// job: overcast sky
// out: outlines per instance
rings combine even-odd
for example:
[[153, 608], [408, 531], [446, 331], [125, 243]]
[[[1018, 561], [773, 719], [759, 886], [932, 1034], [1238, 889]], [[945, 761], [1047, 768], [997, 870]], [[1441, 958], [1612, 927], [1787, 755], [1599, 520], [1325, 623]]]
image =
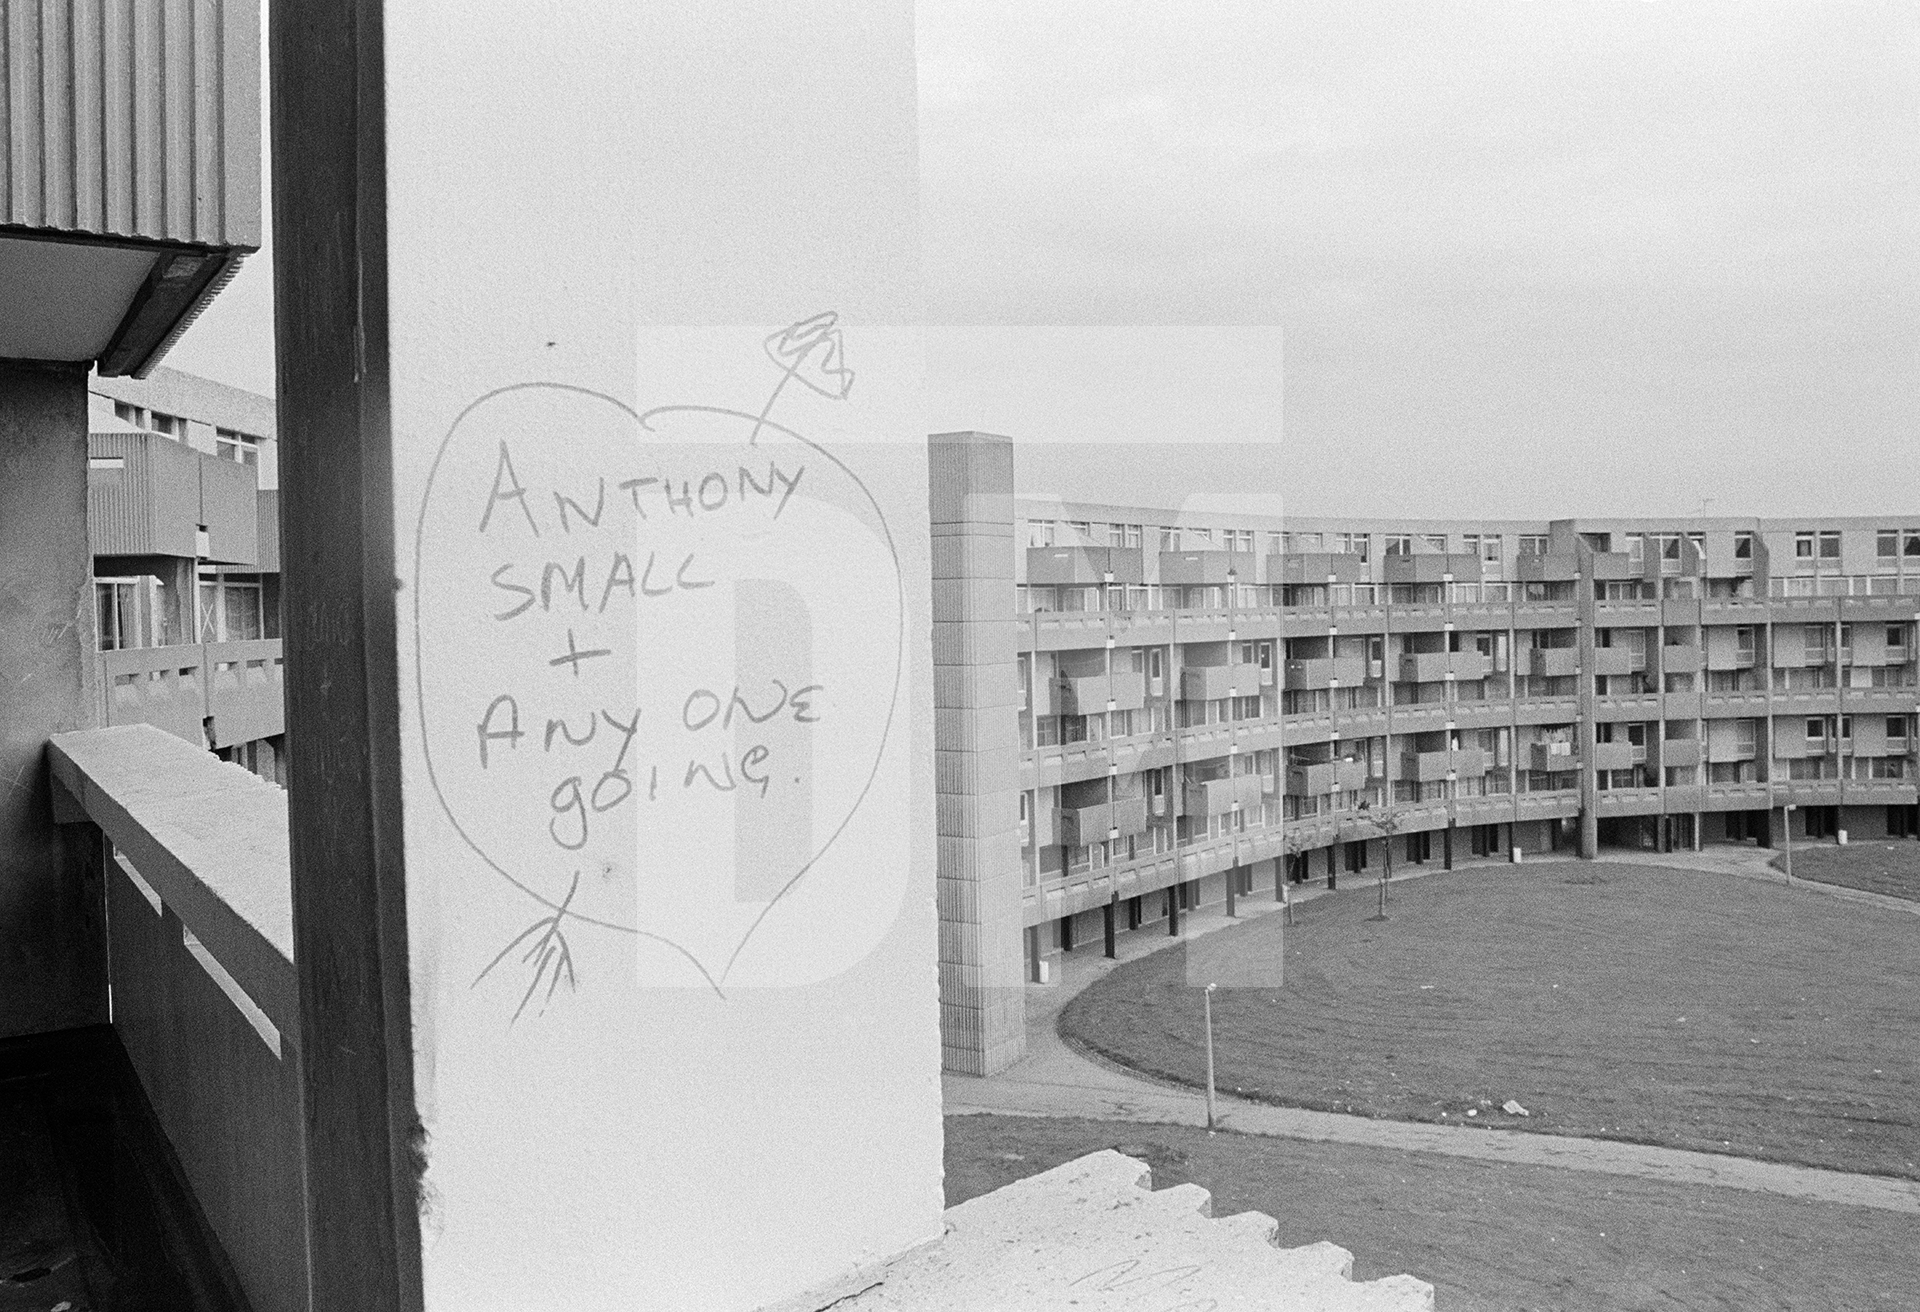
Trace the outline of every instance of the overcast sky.
[[[1191, 458], [1143, 469], [1137, 449], [1086, 452], [1085, 487], [1061, 486], [1072, 465], [1035, 454], [1021, 470], [1032, 489], [1131, 500], [1211, 491], [1282, 495], [1295, 513], [1446, 514], [1751, 514], [1920, 512], [1920, 5], [1550, 0], [1461, 3], [921, 0], [923, 215], [933, 322], [930, 376], [931, 428], [987, 427], [1036, 443], [1257, 442], [1248, 463]], [[168, 363], [263, 391], [271, 386], [268, 259], [258, 257], [175, 350]]]

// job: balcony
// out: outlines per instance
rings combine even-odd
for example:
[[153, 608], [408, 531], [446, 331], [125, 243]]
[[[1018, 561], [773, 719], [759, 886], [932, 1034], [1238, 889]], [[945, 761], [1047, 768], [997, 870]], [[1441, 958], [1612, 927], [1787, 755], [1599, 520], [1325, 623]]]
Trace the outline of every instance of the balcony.
[[1571, 554], [1550, 555], [1526, 554], [1518, 557], [1516, 561], [1516, 577], [1523, 582], [1567, 582], [1577, 579], [1579, 574], [1577, 558]]
[[1101, 714], [1111, 710], [1134, 710], [1145, 705], [1146, 680], [1144, 674], [1128, 670], [1119, 672], [1062, 679], [1059, 686], [1058, 701], [1060, 714], [1069, 715]]
[[1137, 548], [1085, 547], [1032, 547], [1027, 550], [1026, 581], [1029, 586], [1094, 586], [1106, 583], [1139, 584], [1145, 581], [1142, 551]]
[[1287, 794], [1298, 797], [1319, 797], [1335, 791], [1351, 791], [1364, 788], [1369, 778], [1365, 762], [1340, 760], [1318, 763], [1290, 766], [1287, 773]]
[[284, 733], [284, 673], [281, 641], [272, 640], [126, 649], [98, 654], [99, 681], [105, 700], [104, 721], [107, 726], [150, 725], [199, 747], [228, 747]]
[[1383, 562], [1384, 580], [1389, 584], [1424, 584], [1460, 580], [1479, 581], [1482, 572], [1481, 561], [1477, 556], [1467, 553], [1436, 553], [1429, 554], [1388, 555]]
[[1665, 767], [1694, 766], [1700, 764], [1703, 758], [1699, 739], [1668, 739], [1660, 743], [1660, 766]]
[[1189, 815], [1223, 815], [1235, 809], [1253, 809], [1259, 806], [1263, 797], [1262, 775], [1249, 774], [1207, 781], [1188, 781], [1182, 787], [1182, 811]]
[[1288, 660], [1285, 666], [1285, 684], [1288, 689], [1320, 689], [1340, 685], [1358, 685], [1366, 680], [1368, 672], [1368, 661], [1362, 656], [1340, 656], [1336, 657]]
[[[241, 566], [259, 565], [261, 509], [256, 468], [216, 458], [156, 432], [96, 433], [89, 438], [88, 529], [91, 552], [96, 556], [167, 556]], [[197, 527], [206, 528], [206, 542], [199, 541]]]
[[1490, 765], [1488, 754], [1476, 748], [1462, 748], [1449, 751], [1409, 752], [1402, 757], [1401, 779], [1424, 783], [1442, 781], [1452, 776], [1460, 778], [1477, 778], [1485, 774]]
[[1708, 738], [1706, 749], [1706, 759], [1708, 763], [1729, 763], [1753, 760], [1758, 756], [1757, 744], [1751, 740], [1727, 738], [1723, 739]]
[[1579, 652], [1575, 646], [1560, 648], [1534, 648], [1531, 653], [1530, 673], [1533, 678], [1553, 678], [1573, 676], [1579, 672]]
[[1218, 666], [1187, 666], [1181, 672], [1181, 699], [1189, 702], [1218, 700], [1233, 697], [1258, 696], [1262, 687], [1261, 670], [1250, 663]]
[[1661, 715], [1667, 719], [1700, 719], [1704, 709], [1704, 696], [1699, 690], [1664, 693], [1661, 698]]
[[1751, 647], [1731, 647], [1710, 645], [1706, 653], [1706, 668], [1710, 671], [1728, 671], [1753, 668], [1758, 664], [1756, 650]]
[[1609, 771], [1629, 769], [1645, 760], [1645, 749], [1626, 742], [1594, 743], [1592, 750], [1592, 764], [1597, 771]]
[[1161, 552], [1159, 556], [1159, 583], [1169, 586], [1222, 585], [1232, 581], [1251, 583], [1255, 581], [1256, 557], [1251, 553], [1242, 553], [1219, 550]]
[[1485, 678], [1491, 668], [1491, 659], [1478, 651], [1459, 651], [1454, 652], [1408, 653], [1402, 655], [1400, 663], [1400, 681], [1419, 683], [1439, 682], [1450, 678], [1467, 682]]
[[7, 5], [8, 41], [0, 45], [0, 81], [8, 85], [7, 151], [0, 153], [0, 196], [6, 196], [0, 240], [0, 285], [8, 289], [0, 329], [0, 358], [96, 363], [100, 376], [144, 374], [261, 241], [260, 5], [239, 0], [227, 5], [143, 4], [119, 9], [70, 5]]
[[1366, 581], [1366, 562], [1357, 554], [1347, 553], [1314, 552], [1289, 554], [1282, 557], [1269, 557], [1268, 579], [1287, 584], [1352, 584]]
[[1698, 673], [1702, 668], [1702, 655], [1699, 648], [1690, 646], [1672, 645], [1660, 648], [1662, 673]]
[[1134, 797], [1078, 808], [1061, 808], [1057, 814], [1057, 835], [1060, 844], [1072, 847], [1087, 845], [1123, 836], [1144, 833], [1148, 828], [1148, 800], [1144, 797]]
[[1531, 773], [1557, 774], [1578, 769], [1579, 762], [1572, 743], [1564, 741], [1538, 742], [1529, 745], [1527, 761]]
[[296, 981], [291, 959], [292, 922], [285, 793], [150, 724], [57, 735], [48, 746], [56, 819], [66, 825], [90, 824], [104, 834], [113, 855], [106, 868], [113, 1026], [198, 1206], [255, 1312], [292, 1312], [306, 1307], [303, 1125], [297, 1081], [299, 1030]]
[[[1618, 676], [1633, 672], [1636, 667], [1634, 651], [1629, 647], [1620, 646], [1616, 647], [1597, 647], [1593, 650], [1591, 674], [1598, 676]], [[1638, 668], [1645, 668], [1644, 653], [1641, 653]]]

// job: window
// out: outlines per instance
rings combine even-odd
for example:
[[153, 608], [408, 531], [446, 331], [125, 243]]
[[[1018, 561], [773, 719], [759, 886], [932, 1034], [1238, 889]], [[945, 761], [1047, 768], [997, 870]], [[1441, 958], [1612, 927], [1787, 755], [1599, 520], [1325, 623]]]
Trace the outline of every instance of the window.
[[1818, 539], [1818, 554], [1820, 559], [1827, 560], [1836, 560], [1840, 558], [1841, 552], [1841, 534], [1836, 531], [1819, 532]]
[[147, 426], [146, 413], [144, 408], [122, 401], [115, 401], [113, 405], [114, 415], [122, 421], [143, 428]]
[[206, 642], [226, 642], [258, 640], [262, 635], [261, 589], [259, 584], [203, 576], [200, 581], [200, 639]]
[[1906, 626], [1902, 624], [1891, 624], [1886, 627], [1885, 644], [1888, 648], [1903, 648], [1906, 644]]
[[1805, 723], [1805, 736], [1810, 741], [1824, 741], [1826, 734], [1826, 723], [1824, 718], [1808, 718]]
[[150, 425], [155, 431], [172, 436], [180, 437], [186, 434], [186, 421], [182, 418], [153, 410], [150, 414]]
[[1422, 538], [1426, 545], [1439, 552], [1446, 552], [1448, 548], [1448, 539], [1446, 534], [1422, 534]]
[[1164, 552], [1178, 551], [1179, 547], [1179, 531], [1175, 528], [1161, 525], [1158, 529], [1159, 541], [1159, 549]]
[[1115, 548], [1121, 548], [1125, 546], [1125, 525], [1117, 523], [1108, 525], [1109, 546]]
[[1251, 528], [1237, 532], [1235, 549], [1241, 552], [1252, 554], [1255, 549], [1255, 533]]
[[1755, 631], [1752, 627], [1742, 626], [1735, 629], [1735, 644], [1738, 652], [1750, 654], [1755, 650]]
[[1876, 533], [1876, 556], [1882, 559], [1895, 558], [1899, 555], [1900, 537], [1898, 530], [1884, 529]]
[[1903, 556], [1909, 558], [1920, 557], [1920, 529], [1905, 529], [1903, 533]]
[[1749, 560], [1753, 558], [1754, 539], [1755, 535], [1751, 532], [1736, 532], [1734, 540], [1734, 558], [1739, 559]]
[[1688, 532], [1685, 537], [1693, 546], [1697, 553], [1704, 557], [1706, 549], [1706, 541], [1704, 532]]
[[1839, 718], [1839, 735], [1842, 740], [1852, 740], [1852, 724], [1850, 715], [1844, 715]]
[[1299, 532], [1288, 534], [1289, 550], [1312, 553], [1322, 550], [1322, 534], [1315, 532]]
[[132, 580], [96, 580], [96, 594], [98, 623], [97, 638], [100, 651], [108, 651], [143, 646], [138, 621], [136, 582]]
[[1462, 534], [1463, 551], [1467, 554], [1478, 556], [1480, 548], [1480, 535], [1475, 533]]
[[1533, 555], [1538, 556], [1547, 554], [1549, 539], [1547, 535], [1529, 535], [1519, 535], [1518, 544], [1518, 551], [1520, 555]]
[[1645, 535], [1640, 533], [1626, 533], [1624, 536], [1626, 544], [1627, 553], [1631, 562], [1638, 565], [1644, 558]]
[[1211, 546], [1213, 542], [1213, 533], [1210, 527], [1189, 527], [1182, 530], [1183, 534], [1194, 543], [1205, 546]]
[[1028, 535], [1029, 547], [1049, 547], [1055, 544], [1055, 525], [1053, 521], [1039, 520], [1031, 520], [1028, 524]]
[[1387, 534], [1386, 539], [1385, 552], [1386, 556], [1411, 555], [1411, 535], [1403, 534]]
[[1814, 559], [1815, 535], [1810, 532], [1801, 532], [1795, 534], [1795, 559]]
[[1681, 558], [1681, 536], [1676, 534], [1664, 534], [1658, 536], [1660, 560], [1665, 561], [1671, 561], [1678, 562]]
[[258, 466], [260, 437], [234, 430], [221, 428], [216, 430], [217, 447], [215, 452], [220, 458], [250, 466]]
[[1481, 542], [1481, 557], [1483, 561], [1490, 563], [1498, 563], [1502, 559], [1503, 551], [1503, 536], [1498, 534], [1482, 535]]
[[1907, 717], [1903, 715], [1887, 717], [1885, 723], [1885, 736], [1889, 743], [1903, 743], [1907, 736]]
[[[1068, 528], [1085, 539], [1090, 537], [1092, 526], [1090, 522], [1082, 521], [1068, 521]], [[1078, 542], [1072, 545], [1080, 545]]]
[[1125, 547], [1136, 550], [1142, 546], [1143, 538], [1143, 526], [1139, 524], [1127, 524], [1125, 528]]
[[1370, 555], [1370, 535], [1366, 533], [1340, 533], [1333, 536], [1335, 550], [1341, 553], [1356, 555], [1364, 562], [1368, 560]]

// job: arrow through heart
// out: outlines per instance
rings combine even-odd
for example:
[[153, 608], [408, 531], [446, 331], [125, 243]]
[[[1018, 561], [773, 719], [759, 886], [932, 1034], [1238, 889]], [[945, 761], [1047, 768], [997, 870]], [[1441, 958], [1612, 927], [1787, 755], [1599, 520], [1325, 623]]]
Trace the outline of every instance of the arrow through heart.
[[[828, 401], [844, 400], [852, 383], [833, 316], [816, 316], [765, 340], [766, 353], [784, 372], [761, 413], [688, 403], [639, 411], [612, 397], [562, 383], [526, 382], [488, 392], [461, 411], [436, 450], [420, 501], [413, 560], [414, 691], [426, 778], [452, 829], [529, 918], [477, 975], [475, 988], [499, 969], [523, 971], [514, 1018], [576, 984], [572, 934], [603, 933], [634, 941], [640, 982], [725, 989], [751, 943], [772, 933], [799, 978], [835, 968], [827, 903], [820, 872], [843, 894], [853, 860], [845, 836], [878, 790], [903, 813], [905, 769], [883, 773], [904, 675], [905, 597], [898, 552], [879, 502], [841, 458], [770, 416], [781, 387], [796, 376]], [[757, 961], [750, 983], [779, 979], [782, 964]]]

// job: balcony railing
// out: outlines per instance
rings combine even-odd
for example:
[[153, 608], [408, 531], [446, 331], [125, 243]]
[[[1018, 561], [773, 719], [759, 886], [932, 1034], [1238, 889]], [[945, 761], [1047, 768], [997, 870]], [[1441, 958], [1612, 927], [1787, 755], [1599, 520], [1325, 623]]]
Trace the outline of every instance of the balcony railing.
[[189, 1186], [255, 1312], [294, 1312], [307, 1307], [303, 1132], [298, 1082], [299, 1021], [294, 969], [286, 800], [283, 791], [150, 724], [58, 735], [48, 744], [56, 821], [97, 826], [107, 846], [108, 963], [113, 1023]]
[[284, 733], [284, 683], [282, 642], [267, 640], [125, 649], [100, 653], [97, 658], [104, 701], [104, 723], [109, 726], [148, 724], [201, 747], [227, 747]]
[[1920, 595], [1920, 575], [1892, 576], [1826, 575], [1799, 577], [1776, 577], [1769, 580], [1769, 597], [1785, 599], [1819, 597]]

